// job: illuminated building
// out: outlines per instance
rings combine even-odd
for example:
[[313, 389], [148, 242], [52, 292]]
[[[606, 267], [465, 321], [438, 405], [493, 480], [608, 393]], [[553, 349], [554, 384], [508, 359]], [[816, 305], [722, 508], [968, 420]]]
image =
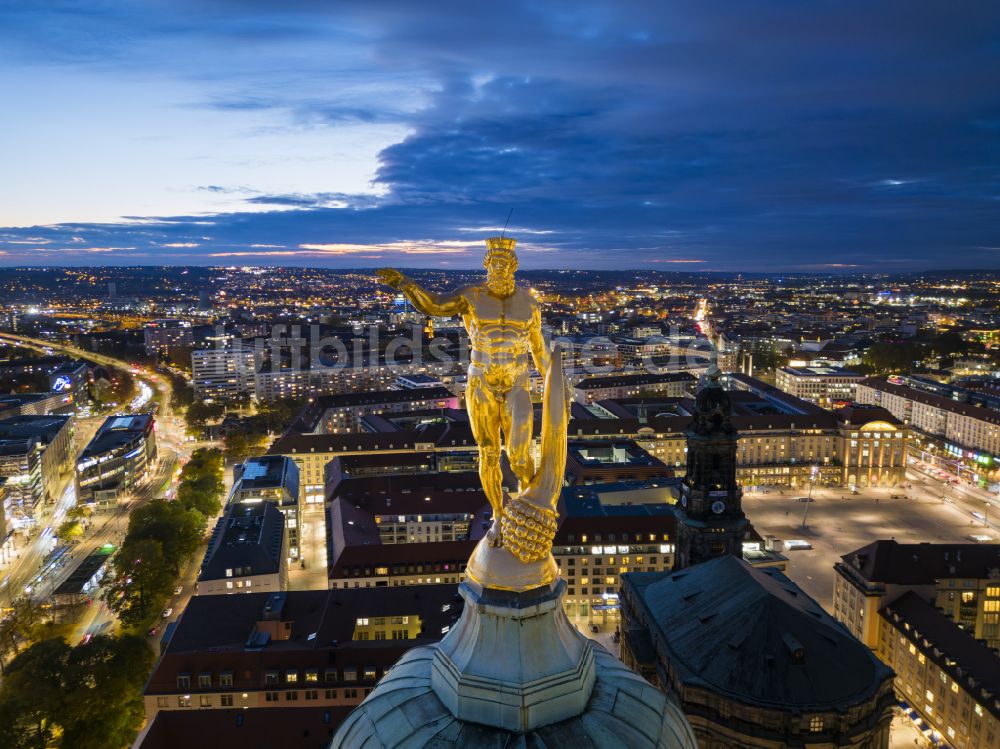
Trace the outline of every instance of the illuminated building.
[[78, 503], [107, 505], [115, 503], [145, 480], [153, 466], [157, 453], [153, 415], [149, 414], [109, 416], [79, 456], [76, 465], [76, 482]]
[[804, 749], [887, 749], [894, 697], [892, 672], [778, 569], [755, 569], [734, 555], [727, 554], [671, 573], [637, 573], [624, 575], [621, 593], [622, 621], [621, 659], [679, 702], [702, 747], [757, 749], [800, 746]]
[[233, 469], [234, 483], [226, 505], [237, 503], [248, 504], [271, 503], [284, 515], [284, 527], [287, 534], [288, 556], [294, 559], [299, 557], [300, 550], [299, 541], [301, 527], [300, 472], [295, 462], [282, 456], [270, 455], [247, 460]]
[[153, 721], [160, 712], [262, 708], [270, 710], [308, 706], [334, 708], [359, 704], [402, 654], [412, 647], [437, 641], [461, 612], [463, 601], [455, 595], [455, 585], [432, 585], [413, 588], [291, 591], [233, 596], [194, 595], [167, 639], [163, 651], [143, 692], [147, 720]]
[[161, 356], [167, 354], [170, 348], [183, 347], [189, 347], [193, 345], [193, 333], [191, 324], [187, 321], [174, 319], [159, 319], [148, 323], [144, 329], [144, 345], [146, 354], [150, 356]]
[[232, 502], [226, 506], [223, 516], [216, 522], [197, 580], [198, 595], [273, 592], [287, 590], [288, 566], [288, 546], [284, 516], [274, 502]]
[[1000, 657], [917, 593], [911, 590], [880, 609], [875, 619], [878, 634], [876, 650], [879, 657], [896, 672], [896, 689], [904, 701], [906, 712], [932, 743], [960, 749], [997, 749], [1000, 745]]
[[775, 384], [780, 389], [802, 399], [814, 402], [826, 408], [837, 402], [851, 402], [855, 400], [857, 383], [863, 380], [866, 376], [850, 371], [832, 367], [781, 367], [775, 372]]
[[1000, 454], [1000, 412], [987, 407], [973, 405], [904, 385], [885, 378], [869, 378], [858, 384], [857, 397], [859, 402], [882, 406], [901, 421], [937, 443], [937, 447], [950, 453], [951, 457], [983, 473], [996, 470], [997, 458]]
[[60, 480], [71, 460], [73, 418], [68, 415], [25, 415], [0, 420], [0, 476], [6, 479], [8, 511], [8, 524], [13, 528], [35, 523], [35, 509], [39, 502], [55, 500], [60, 488]]
[[192, 364], [192, 382], [196, 398], [225, 400], [252, 393], [254, 389], [254, 354], [252, 349], [241, 344], [237, 343], [229, 347], [193, 350], [191, 354]]
[[671, 397], [680, 397], [687, 394], [696, 381], [695, 376], [687, 372], [669, 372], [663, 374], [647, 373], [614, 375], [587, 378], [577, 383], [574, 389], [574, 398], [579, 404], [590, 404], [604, 399], [626, 398], [646, 394], [656, 394]]
[[854, 635], [871, 648], [876, 648], [878, 635], [877, 612], [906, 592], [915, 591], [959, 626], [995, 650], [1000, 650], [1000, 548], [995, 544], [902, 544], [892, 540], [880, 540], [847, 554], [835, 565], [834, 614]]
[[429, 387], [425, 386], [392, 390], [371, 391], [320, 396], [310, 403], [298, 417], [292, 428], [308, 433], [317, 434], [339, 434], [359, 431], [360, 419], [365, 416], [392, 413], [402, 413], [415, 410], [428, 409], [459, 408], [459, 398], [441, 384]]

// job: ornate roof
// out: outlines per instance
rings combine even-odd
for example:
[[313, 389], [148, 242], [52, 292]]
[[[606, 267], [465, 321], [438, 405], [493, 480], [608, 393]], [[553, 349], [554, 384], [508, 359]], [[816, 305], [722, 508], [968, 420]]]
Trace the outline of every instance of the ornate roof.
[[602, 648], [596, 646], [597, 680], [587, 708], [581, 715], [522, 734], [457, 720], [431, 688], [432, 646], [410, 650], [385, 677], [371, 694], [343, 723], [332, 741], [331, 749], [479, 749], [600, 749], [617, 746], [633, 749], [697, 749], [697, 743], [684, 716], [673, 702]]

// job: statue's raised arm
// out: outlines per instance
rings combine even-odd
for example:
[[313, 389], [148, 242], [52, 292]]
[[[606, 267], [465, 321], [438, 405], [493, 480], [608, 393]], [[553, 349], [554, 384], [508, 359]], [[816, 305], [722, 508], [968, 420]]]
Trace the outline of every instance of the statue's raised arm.
[[436, 294], [425, 289], [397, 269], [384, 268], [377, 271], [378, 278], [385, 284], [400, 291], [414, 306], [418, 310], [425, 315], [448, 317], [466, 313], [468, 306], [467, 300], [461, 293], [455, 292], [444, 294]]

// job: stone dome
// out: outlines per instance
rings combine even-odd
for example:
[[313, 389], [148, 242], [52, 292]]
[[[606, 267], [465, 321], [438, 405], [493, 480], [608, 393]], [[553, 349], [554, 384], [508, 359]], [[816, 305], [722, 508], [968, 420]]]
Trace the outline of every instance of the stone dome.
[[439, 698], [430, 682], [436, 646], [417, 648], [408, 652], [391, 670], [361, 705], [352, 712], [340, 727], [330, 745], [332, 749], [473, 749], [480, 747], [496, 749], [697, 749], [697, 742], [686, 719], [678, 707], [661, 692], [628, 668], [606, 650], [595, 643], [593, 649], [596, 668], [594, 687], [584, 711], [576, 716], [520, 733], [457, 719]]

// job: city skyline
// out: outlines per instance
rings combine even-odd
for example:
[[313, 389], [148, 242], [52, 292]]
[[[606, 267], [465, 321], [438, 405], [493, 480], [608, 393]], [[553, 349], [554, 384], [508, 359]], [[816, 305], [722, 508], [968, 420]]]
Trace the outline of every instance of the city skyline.
[[522, 268], [655, 269], [694, 271], [845, 272], [996, 268], [1000, 252], [997, 198], [1000, 67], [992, 37], [1000, 11], [983, 1], [955, 13], [928, 3], [871, 7], [859, 3], [782, 8], [723, 3], [690, 7], [578, 4], [571, 11], [528, 5], [436, 7], [346, 4], [321, 9], [308, 3], [145, 3], [108, 6], [7, 4], [0, 12], [0, 88], [9, 107], [2, 127], [9, 149], [0, 209], [0, 266], [183, 265], [295, 265], [349, 268], [395, 265], [443, 270], [480, 267], [484, 236], [498, 232], [512, 210], [508, 232], [518, 238]]

